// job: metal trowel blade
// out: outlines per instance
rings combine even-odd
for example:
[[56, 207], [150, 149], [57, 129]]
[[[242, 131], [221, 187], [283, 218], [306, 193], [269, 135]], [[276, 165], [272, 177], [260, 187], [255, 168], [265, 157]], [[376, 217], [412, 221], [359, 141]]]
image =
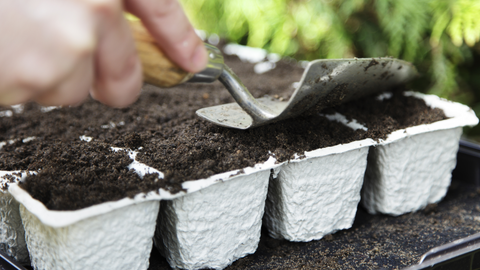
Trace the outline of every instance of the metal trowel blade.
[[[197, 111], [197, 115], [220, 126], [239, 129], [247, 129], [298, 116], [308, 110], [314, 110], [319, 111], [324, 108], [330, 107], [371, 94], [382, 92], [405, 84], [415, 78], [418, 74], [415, 68], [411, 63], [402, 60], [386, 57], [388, 58], [367, 58], [315, 60], [309, 63], [304, 72], [298, 86], [288, 102], [267, 98], [254, 99], [251, 95], [244, 95], [236, 99], [237, 103], [233, 103], [204, 108]], [[239, 87], [236, 92], [249, 91]], [[235, 99], [235, 92], [227, 87]]]

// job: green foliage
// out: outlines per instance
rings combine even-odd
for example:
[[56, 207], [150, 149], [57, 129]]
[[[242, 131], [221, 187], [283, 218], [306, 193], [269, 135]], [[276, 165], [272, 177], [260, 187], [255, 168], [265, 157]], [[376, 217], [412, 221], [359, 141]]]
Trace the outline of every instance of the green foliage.
[[[456, 46], [460, 46], [464, 40], [467, 45], [471, 47], [475, 45], [479, 41], [480, 37], [480, 22], [478, 17], [480, 14], [480, 1], [476, 0], [460, 0], [449, 3], [451, 4], [450, 8], [451, 12], [450, 16], [451, 20], [446, 30], [450, 36], [453, 42]], [[448, 10], [444, 12], [448, 13]]]
[[383, 31], [388, 37], [388, 54], [398, 57], [401, 57], [409, 61], [414, 61], [422, 45], [423, 39], [428, 27], [428, 19], [427, 15], [429, 10], [428, 0], [404, 1], [390, 0], [384, 0], [380, 1], [375, 1], [375, 11], [378, 16], [379, 25]]
[[255, 47], [260, 47], [279, 54], [308, 60], [324, 58], [368, 57], [391, 56], [408, 60], [416, 65], [423, 76], [420, 84], [426, 92], [434, 93], [443, 97], [463, 102], [473, 106], [473, 100], [480, 100], [480, 89], [476, 85], [477, 78], [473, 74], [479, 64], [474, 62], [473, 58], [480, 58], [480, 0], [286, 0], [181, 0], [189, 17], [197, 28], [219, 34], [230, 41]]

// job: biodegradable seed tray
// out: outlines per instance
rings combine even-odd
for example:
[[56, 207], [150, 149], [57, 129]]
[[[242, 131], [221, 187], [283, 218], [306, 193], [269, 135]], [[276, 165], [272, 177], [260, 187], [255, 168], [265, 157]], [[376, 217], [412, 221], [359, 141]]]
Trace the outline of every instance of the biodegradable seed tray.
[[[278, 164], [273, 156], [266, 162], [251, 167], [215, 175], [206, 179], [184, 182], [181, 187], [185, 190], [175, 194], [163, 189], [114, 202], [108, 202], [75, 211], [51, 211], [15, 184], [9, 185], [9, 191], [21, 205], [20, 210], [32, 264], [37, 269], [105, 269], [115, 264], [115, 269], [146, 269], [155, 228], [156, 232], [155, 243], [167, 258], [172, 267], [187, 269], [213, 268], [222, 269], [237, 259], [254, 252], [259, 241], [263, 212], [266, 207], [264, 221], [272, 237], [295, 241], [307, 241], [320, 238], [335, 231], [349, 228], [353, 222], [360, 196], [365, 168], [367, 177], [363, 186], [362, 197], [363, 204], [371, 212], [398, 214], [416, 210], [431, 202], [440, 200], [446, 191], [462, 126], [476, 124], [478, 120], [468, 107], [429, 96], [408, 93], [423, 99], [431, 106], [442, 108], [450, 119], [394, 132], [384, 141], [377, 142], [368, 139], [307, 152], [295, 159]], [[389, 183], [392, 188], [406, 186], [396, 179], [388, 181], [386, 176], [400, 173], [390, 160], [384, 161], [377, 156], [384, 155], [390, 158], [411, 149], [407, 154], [413, 165], [421, 165], [408, 170], [415, 173], [422, 168], [434, 168], [422, 154], [414, 161], [413, 149], [429, 146], [428, 151], [440, 143], [445, 151], [430, 152], [434, 162], [445, 160], [435, 171], [431, 180], [420, 183], [410, 183], [410, 190], [391, 194], [384, 183]], [[129, 166], [141, 176], [154, 171], [162, 178], [164, 174], [135, 160], [136, 152], [129, 151], [132, 162]], [[396, 213], [384, 208], [399, 206], [389, 202], [411, 200], [406, 196], [415, 191], [420, 191], [415, 195], [418, 201]], [[326, 116], [333, 121], [342, 122], [354, 129], [364, 127], [337, 114]], [[21, 235], [23, 228], [14, 226], [6, 229]], [[18, 247], [18, 254], [25, 245], [19, 241], [11, 246]], [[10, 203], [13, 216], [20, 216], [14, 212], [17, 205]], [[164, 201], [158, 218], [159, 201]], [[380, 201], [388, 195], [391, 201]], [[371, 151], [367, 163], [367, 155], [369, 147]], [[414, 175], [408, 179], [422, 179], [418, 177]], [[387, 152], [396, 146], [396, 151]], [[87, 144], [89, 138], [83, 137]]]

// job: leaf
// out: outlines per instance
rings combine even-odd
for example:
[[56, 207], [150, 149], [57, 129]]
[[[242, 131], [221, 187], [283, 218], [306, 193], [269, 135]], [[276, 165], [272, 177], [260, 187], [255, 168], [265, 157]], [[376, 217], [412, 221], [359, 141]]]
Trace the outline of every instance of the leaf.
[[473, 47], [480, 39], [480, 24], [479, 20], [480, 12], [480, 1], [476, 0], [458, 0], [454, 2], [451, 8], [452, 12], [452, 19], [447, 29], [447, 31], [451, 38], [453, 43], [457, 46], [461, 46], [464, 40], [468, 46]]
[[450, 21], [451, 16], [450, 15], [449, 11], [444, 11], [435, 22], [430, 36], [430, 43], [432, 47], [436, 47], [439, 45], [440, 39]]

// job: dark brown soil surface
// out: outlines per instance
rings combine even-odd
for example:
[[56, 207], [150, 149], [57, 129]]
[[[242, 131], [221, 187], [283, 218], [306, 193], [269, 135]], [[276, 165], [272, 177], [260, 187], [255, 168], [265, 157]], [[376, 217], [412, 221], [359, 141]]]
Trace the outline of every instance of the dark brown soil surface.
[[186, 179], [195, 179], [204, 178], [218, 173], [249, 166], [268, 160], [270, 150], [280, 162], [292, 158], [293, 154], [367, 138], [384, 139], [393, 131], [407, 127], [430, 123], [446, 119], [442, 110], [429, 108], [422, 100], [404, 96], [402, 92], [398, 91], [393, 93], [392, 98], [381, 101], [377, 100], [375, 96], [348, 103], [343, 106], [324, 111], [325, 113], [338, 111], [350, 118], [355, 118], [367, 127], [368, 131], [359, 130], [355, 131], [316, 115], [300, 117], [245, 131], [219, 127], [206, 122], [195, 119], [171, 128], [175, 135], [164, 138], [149, 138], [145, 146], [145, 150], [140, 153], [139, 160], [162, 171], [171, 171], [168, 177], [176, 182]]
[[313, 117], [299, 118], [246, 131], [229, 129], [218, 127], [204, 121], [192, 120], [172, 128], [174, 135], [162, 139], [155, 136], [145, 143], [145, 149], [156, 149], [156, 151], [145, 150], [140, 153], [138, 160], [168, 173], [168, 178], [176, 182], [184, 180], [205, 178], [218, 173], [251, 166], [257, 163], [266, 161], [272, 153], [280, 162], [293, 158], [295, 153], [304, 154], [302, 152], [353, 141], [357, 137], [354, 131], [338, 123], [328, 121], [325, 117]]
[[[446, 196], [440, 203], [429, 205], [425, 210], [396, 217], [381, 215], [370, 215], [364, 209], [359, 207], [353, 227], [325, 237], [321, 240], [304, 243], [298, 243], [274, 239], [269, 236], [265, 228], [262, 233], [258, 249], [255, 253], [238, 260], [224, 270], [237, 270], [250, 269], [254, 270], [275, 269], [329, 269], [342, 270], [401, 269], [418, 263], [422, 255], [430, 249], [476, 233], [480, 231], [480, 192], [475, 191], [476, 187], [454, 180]], [[166, 261], [154, 247], [150, 260], [149, 270], [164, 270], [171, 269]]]
[[[406, 126], [435, 121], [445, 118], [436, 111], [429, 108], [421, 101], [396, 95], [386, 105], [372, 97], [339, 107], [340, 111], [365, 123], [369, 131], [353, 131], [339, 123], [330, 121], [319, 115], [301, 117], [245, 131], [222, 128], [200, 119], [195, 114], [196, 109], [233, 101], [226, 89], [218, 81], [213, 84], [188, 84], [168, 89], [161, 89], [147, 85], [138, 101], [127, 109], [112, 109], [90, 99], [79, 107], [61, 108], [43, 112], [40, 106], [33, 104], [25, 105], [22, 113], [15, 113], [10, 117], [0, 117], [0, 141], [15, 140], [13, 144], [7, 144], [0, 151], [0, 170], [40, 170], [40, 174], [29, 176], [22, 186], [49, 208], [60, 210], [75, 209], [110, 200], [115, 200], [144, 191], [155, 190], [161, 187], [174, 192], [180, 191], [182, 181], [205, 178], [218, 173], [247, 167], [267, 160], [272, 154], [280, 161], [288, 160], [296, 153], [301, 155], [306, 151], [349, 142], [368, 137], [383, 138], [392, 131]], [[255, 97], [267, 95], [286, 98], [293, 92], [292, 83], [300, 79], [304, 70], [294, 63], [280, 61], [274, 70], [261, 75], [253, 73], [253, 64], [244, 63], [235, 57], [226, 56], [226, 62], [238, 75]], [[125, 152], [113, 153], [108, 146], [128, 148], [139, 151], [138, 160], [156, 168], [165, 173], [165, 179], [156, 182], [154, 175], [142, 180], [125, 167], [130, 161]], [[90, 136], [94, 139], [89, 143], [79, 140], [80, 135]], [[24, 143], [20, 140], [32, 136], [37, 138]], [[77, 199], [89, 197], [81, 202]]]
[[443, 110], [426, 106], [424, 101], [415, 98], [404, 96], [402, 91], [392, 91], [392, 98], [380, 100], [375, 97], [376, 96], [363, 98], [357, 101], [351, 102], [335, 107], [334, 110], [344, 115], [349, 119], [355, 119], [360, 123], [367, 127], [368, 131], [364, 132], [363, 138], [385, 139], [392, 132], [396, 130], [418, 125], [431, 123], [446, 119]]
[[[47, 143], [31, 144], [31, 149], [27, 146], [16, 148], [22, 150], [24, 154], [28, 154], [32, 159], [27, 169], [35, 171], [41, 170], [38, 174], [28, 176], [27, 182], [21, 183], [21, 187], [29, 192], [31, 196], [44, 203], [47, 208], [53, 210], [75, 210], [103, 202], [119, 200], [126, 197], [132, 197], [139, 193], [158, 189], [164, 185], [161, 180], [155, 182], [158, 175], [146, 175], [143, 180], [133, 171], [128, 171], [127, 166], [132, 162], [125, 151], [114, 152], [105, 143], [88, 143], [78, 140], [65, 143], [52, 141]], [[9, 153], [18, 154], [17, 150]]]

